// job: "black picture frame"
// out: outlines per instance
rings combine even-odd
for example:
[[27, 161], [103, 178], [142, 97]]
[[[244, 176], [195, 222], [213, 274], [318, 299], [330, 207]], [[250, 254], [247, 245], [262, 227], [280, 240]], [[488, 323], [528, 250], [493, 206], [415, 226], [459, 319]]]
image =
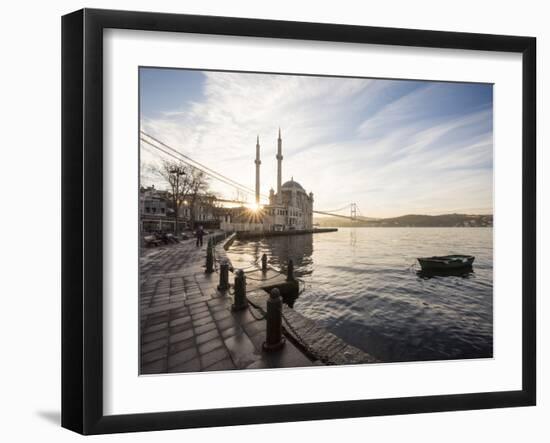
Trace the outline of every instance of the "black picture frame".
[[[64, 16], [62, 20], [62, 426], [83, 434], [95, 434], [342, 418], [536, 405], [536, 38], [525, 37], [417, 30], [207, 16], [83, 9]], [[103, 31], [108, 28], [307, 40], [508, 52], [522, 54], [523, 84], [522, 110], [523, 206], [522, 222], [522, 390], [493, 392], [299, 404], [291, 404], [107, 416], [103, 412], [102, 274], [103, 258], [103, 169], [103, 111]]]

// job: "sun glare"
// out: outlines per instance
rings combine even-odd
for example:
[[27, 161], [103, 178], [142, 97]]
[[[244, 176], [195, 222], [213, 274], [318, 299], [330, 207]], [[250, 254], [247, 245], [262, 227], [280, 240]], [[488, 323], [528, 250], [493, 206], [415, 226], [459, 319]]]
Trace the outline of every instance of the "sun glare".
[[259, 204], [255, 203], [250, 203], [252, 204], [247, 205], [250, 210], [255, 213], [260, 211], [261, 207]]

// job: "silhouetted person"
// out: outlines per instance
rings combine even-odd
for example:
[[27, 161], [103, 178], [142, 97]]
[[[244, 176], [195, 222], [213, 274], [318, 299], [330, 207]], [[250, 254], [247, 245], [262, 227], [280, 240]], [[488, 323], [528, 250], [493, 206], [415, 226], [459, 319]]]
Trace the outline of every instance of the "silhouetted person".
[[199, 247], [199, 246], [202, 247], [203, 243], [204, 230], [203, 229], [202, 225], [198, 227], [198, 228], [196, 231], [196, 246]]

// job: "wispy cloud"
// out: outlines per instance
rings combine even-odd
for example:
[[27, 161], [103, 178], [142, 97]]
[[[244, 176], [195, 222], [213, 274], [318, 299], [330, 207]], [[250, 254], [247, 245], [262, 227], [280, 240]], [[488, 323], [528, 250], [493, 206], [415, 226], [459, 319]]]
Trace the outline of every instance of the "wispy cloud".
[[[363, 214], [373, 216], [390, 216], [408, 213], [442, 213], [451, 211], [492, 212], [492, 102], [490, 86], [419, 82], [208, 72], [204, 72], [199, 98], [168, 109], [144, 110], [141, 119], [142, 129], [213, 169], [249, 187], [253, 187], [256, 134], [260, 136], [262, 161], [261, 180], [264, 195], [276, 182], [276, 140], [279, 125], [283, 133], [283, 181], [293, 177], [315, 195], [315, 209], [338, 207], [356, 201]], [[158, 162], [158, 154], [143, 144], [142, 163]], [[228, 197], [234, 192], [213, 181], [213, 188]], [[186, 88], [184, 81], [171, 87]]]

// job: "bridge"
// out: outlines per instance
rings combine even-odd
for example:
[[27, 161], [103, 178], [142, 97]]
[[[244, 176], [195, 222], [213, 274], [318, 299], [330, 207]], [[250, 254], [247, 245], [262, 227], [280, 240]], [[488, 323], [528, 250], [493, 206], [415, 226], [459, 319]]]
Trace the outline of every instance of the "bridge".
[[[324, 215], [335, 217], [342, 218], [353, 221], [367, 221], [369, 218], [362, 216], [360, 211], [356, 203], [351, 203], [343, 207], [335, 210], [313, 210], [314, 213]], [[343, 210], [347, 210], [349, 207], [349, 215], [338, 214]]]
[[[166, 156], [186, 164], [202, 172], [210, 178], [225, 184], [236, 190], [240, 194], [246, 195], [250, 200], [215, 197], [216, 202], [238, 204], [242, 206], [251, 206], [255, 196], [255, 190], [239, 183], [232, 179], [194, 160], [176, 149], [156, 138], [140, 130], [140, 141], [144, 143], [147, 147], [154, 149]], [[362, 216], [360, 211], [356, 203], [350, 203], [340, 208], [329, 210], [313, 210], [313, 213], [355, 221], [367, 221], [366, 217]], [[261, 199], [268, 200], [268, 196], [264, 194], [260, 194]], [[349, 208], [349, 215], [342, 214], [341, 211], [348, 211]]]
[[[353, 221], [364, 221], [368, 220], [367, 218], [356, 214], [361, 214], [355, 202], [349, 204], [336, 210], [313, 210], [312, 213], [319, 214], [334, 217], [341, 218]], [[253, 204], [251, 202], [246, 200], [230, 199], [215, 197], [215, 201], [222, 203], [228, 203], [237, 204], [240, 206], [249, 206]], [[349, 208], [349, 215], [337, 213]]]

